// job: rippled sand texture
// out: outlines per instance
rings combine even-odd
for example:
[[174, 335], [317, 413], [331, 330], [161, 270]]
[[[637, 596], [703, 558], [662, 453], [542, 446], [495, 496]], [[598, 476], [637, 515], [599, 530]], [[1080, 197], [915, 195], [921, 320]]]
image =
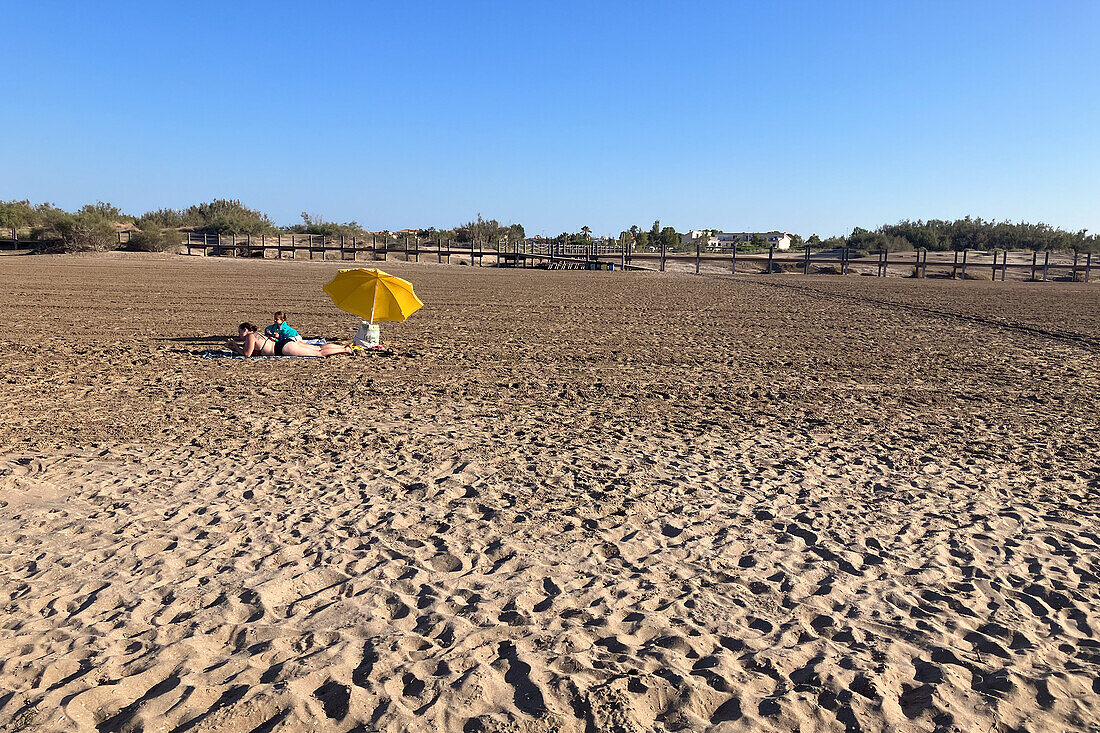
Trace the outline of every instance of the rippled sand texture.
[[396, 356], [246, 362], [197, 358], [245, 318], [262, 324], [280, 307], [305, 336], [350, 337], [355, 321], [328, 305], [320, 289], [339, 264], [186, 259], [0, 257], [0, 729], [132, 731], [418, 730], [461, 731], [838, 730], [1085, 730], [1100, 725], [1100, 525], [1097, 496], [1100, 448], [1100, 299], [1095, 285], [911, 281], [853, 277], [742, 277], [519, 271], [387, 263], [386, 268], [414, 281], [427, 306], [407, 324], [383, 328]]

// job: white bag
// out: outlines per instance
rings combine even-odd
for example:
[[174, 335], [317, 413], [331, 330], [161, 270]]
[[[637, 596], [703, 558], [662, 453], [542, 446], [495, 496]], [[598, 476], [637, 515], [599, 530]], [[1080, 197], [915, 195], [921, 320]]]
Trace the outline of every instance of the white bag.
[[363, 320], [359, 329], [353, 339], [353, 344], [369, 348], [373, 348], [380, 345], [380, 327], [375, 324], [369, 324]]

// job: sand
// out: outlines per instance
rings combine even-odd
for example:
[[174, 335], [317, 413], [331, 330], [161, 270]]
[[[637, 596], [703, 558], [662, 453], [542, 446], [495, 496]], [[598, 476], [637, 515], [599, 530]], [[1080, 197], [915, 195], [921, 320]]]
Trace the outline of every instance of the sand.
[[0, 730], [215, 731], [1085, 730], [1100, 727], [1100, 527], [1097, 498], [1100, 448], [1100, 301], [1096, 285], [921, 281], [832, 276], [697, 277], [679, 274], [514, 271], [389, 262], [385, 269], [413, 280], [427, 306], [407, 323], [382, 329], [393, 356], [240, 362], [198, 358], [246, 319], [264, 325], [276, 307], [307, 337], [350, 338], [356, 321], [328, 304], [320, 289], [340, 264], [118, 256], [0, 257]]

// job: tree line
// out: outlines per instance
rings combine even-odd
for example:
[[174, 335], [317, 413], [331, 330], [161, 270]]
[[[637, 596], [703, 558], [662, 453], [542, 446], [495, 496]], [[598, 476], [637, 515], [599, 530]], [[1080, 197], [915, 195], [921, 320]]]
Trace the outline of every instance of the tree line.
[[[161, 208], [133, 217], [111, 204], [97, 201], [70, 213], [49, 203], [33, 204], [26, 200], [0, 201], [0, 230], [30, 230], [31, 239], [40, 242], [43, 250], [70, 251], [102, 251], [118, 247], [118, 231], [131, 231], [127, 248], [150, 251], [174, 251], [179, 245], [181, 231], [226, 235], [250, 235], [294, 233], [330, 236], [359, 236], [372, 234], [356, 221], [340, 223], [328, 221], [319, 215], [302, 212], [300, 223], [278, 228], [266, 214], [234, 200], [218, 199], [180, 209]], [[997, 221], [968, 216], [958, 220], [904, 220], [872, 230], [856, 227], [848, 236], [821, 238], [815, 234], [805, 239], [795, 233], [791, 235], [793, 248], [829, 249], [847, 246], [857, 251], [928, 249], [933, 250], [1061, 250], [1100, 251], [1100, 236], [1082, 231], [1069, 231], [1042, 223]], [[506, 225], [478, 214], [475, 219], [448, 229], [417, 229], [418, 238], [437, 238], [495, 246], [502, 242], [518, 243], [526, 237], [522, 224]], [[618, 242], [634, 251], [665, 249], [672, 252], [693, 248], [682, 244], [681, 233], [657, 220], [647, 229], [635, 225], [619, 233]], [[594, 242], [591, 229], [585, 225], [579, 232], [565, 233], [547, 239], [562, 244], [581, 244]], [[760, 247], [767, 246], [760, 237]]]
[[[356, 221], [340, 223], [328, 221], [319, 215], [302, 212], [301, 223], [283, 227], [276, 226], [267, 214], [247, 206], [236, 200], [218, 199], [181, 209], [161, 208], [135, 216], [125, 213], [112, 204], [101, 202], [86, 205], [71, 213], [49, 203], [32, 204], [27, 200], [0, 201], [0, 231], [15, 230], [29, 231], [31, 240], [41, 252], [108, 251], [119, 247], [119, 231], [130, 231], [129, 240], [121, 245], [128, 249], [142, 251], [175, 251], [180, 245], [182, 232], [237, 236], [289, 233], [329, 236], [362, 236], [372, 234]], [[433, 228], [416, 230], [417, 236], [496, 245], [500, 240], [519, 241], [526, 235], [521, 224], [503, 225], [495, 219], [484, 219], [479, 213], [476, 219], [449, 229], [439, 230]], [[373, 234], [391, 235], [388, 229]]]
[[871, 250], [926, 249], [935, 251], [956, 250], [1059, 250], [1100, 251], [1100, 236], [1087, 234], [1087, 230], [1069, 231], [1042, 223], [984, 221], [980, 218], [968, 216], [954, 221], [940, 220], [903, 220], [895, 224], [884, 225], [872, 232], [857, 227], [848, 238], [850, 246]]

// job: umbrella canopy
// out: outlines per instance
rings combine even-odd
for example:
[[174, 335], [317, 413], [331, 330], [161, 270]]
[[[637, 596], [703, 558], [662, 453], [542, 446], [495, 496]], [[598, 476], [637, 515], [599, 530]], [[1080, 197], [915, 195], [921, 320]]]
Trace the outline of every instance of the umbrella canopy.
[[424, 305], [415, 294], [411, 283], [379, 270], [372, 269], [343, 269], [323, 288], [338, 308], [371, 321], [403, 321]]

